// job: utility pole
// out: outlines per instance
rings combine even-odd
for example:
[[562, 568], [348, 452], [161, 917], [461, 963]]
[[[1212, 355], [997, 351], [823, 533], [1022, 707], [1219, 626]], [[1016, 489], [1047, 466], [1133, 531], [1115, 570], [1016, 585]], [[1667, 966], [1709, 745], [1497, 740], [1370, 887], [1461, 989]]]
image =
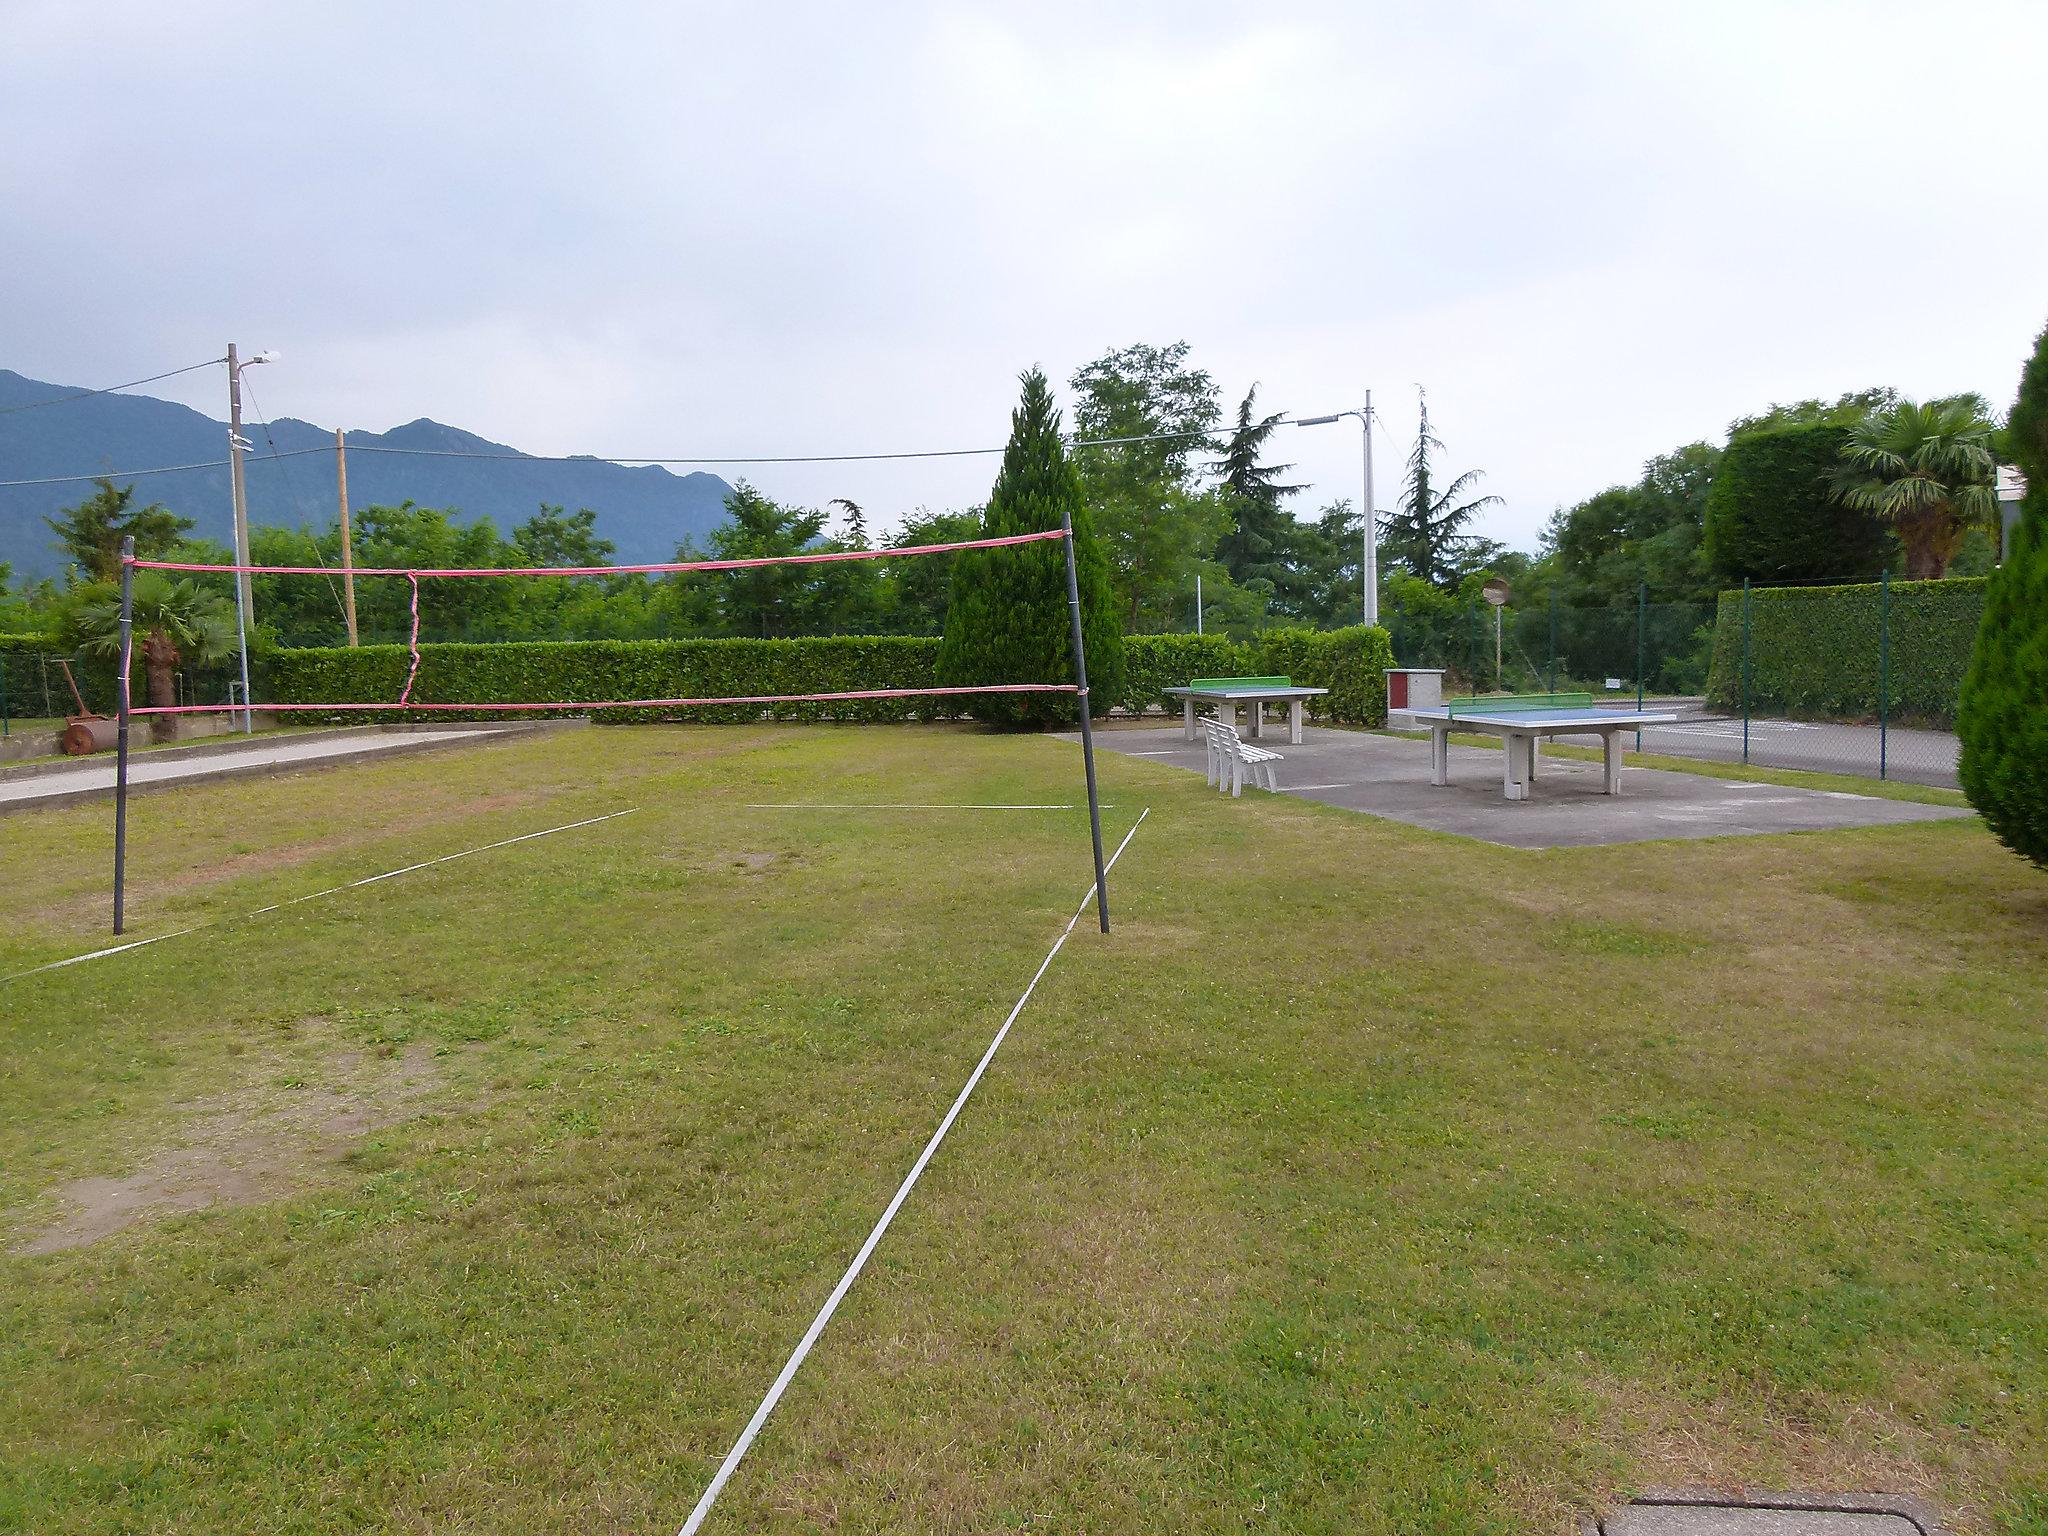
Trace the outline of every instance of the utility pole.
[[341, 551], [344, 580], [344, 610], [348, 645], [353, 648], [359, 644], [352, 556], [352, 524], [346, 480], [345, 442], [343, 430], [337, 427], [335, 434]]
[[[236, 565], [246, 567], [250, 562], [244, 467], [245, 440], [242, 435], [240, 365], [236, 345], [230, 342], [226, 352], [230, 403], [230, 459], [234, 541]], [[236, 571], [237, 616], [244, 734], [253, 733], [248, 654], [248, 632], [253, 616], [251, 574], [245, 569]]]
[[1374, 493], [1371, 391], [1367, 389], [1361, 418], [1364, 442], [1363, 456], [1364, 460], [1363, 555], [1364, 623], [1370, 627], [1378, 622], [1378, 597], [1376, 535], [1376, 513]]

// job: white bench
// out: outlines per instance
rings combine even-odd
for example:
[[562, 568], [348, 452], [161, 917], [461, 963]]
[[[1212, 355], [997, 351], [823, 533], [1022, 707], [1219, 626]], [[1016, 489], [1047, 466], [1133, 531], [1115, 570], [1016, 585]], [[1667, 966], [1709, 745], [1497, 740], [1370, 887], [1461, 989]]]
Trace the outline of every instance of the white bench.
[[1284, 760], [1280, 754], [1248, 744], [1241, 739], [1233, 725], [1204, 717], [1200, 722], [1207, 740], [1207, 782], [1221, 790], [1227, 786], [1232, 797], [1239, 797], [1248, 773], [1255, 787], [1261, 786], [1277, 794], [1276, 764]]

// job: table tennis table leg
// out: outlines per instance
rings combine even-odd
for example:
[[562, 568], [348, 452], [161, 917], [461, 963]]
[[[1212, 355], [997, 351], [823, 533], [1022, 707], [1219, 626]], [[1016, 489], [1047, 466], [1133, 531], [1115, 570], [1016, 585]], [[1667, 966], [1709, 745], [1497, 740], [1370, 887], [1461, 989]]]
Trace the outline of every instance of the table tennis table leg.
[[1215, 705], [1218, 720], [1226, 727], [1235, 732], [1237, 728], [1237, 714], [1236, 705], [1229, 701], [1219, 700]]
[[1507, 734], [1503, 743], [1504, 798], [1509, 801], [1521, 801], [1528, 798], [1529, 792], [1531, 749], [1534, 737], [1527, 733], [1516, 732]]
[[1303, 736], [1304, 701], [1298, 698], [1289, 701], [1289, 734], [1290, 744], [1297, 745], [1302, 744]]
[[1445, 787], [1448, 783], [1447, 765], [1448, 726], [1441, 727], [1431, 726], [1432, 763], [1432, 785]]
[[1531, 732], [1527, 738], [1527, 782], [1533, 785], [1537, 776], [1540, 736]]
[[1623, 752], [1621, 732], [1610, 730], [1602, 733], [1604, 774], [1605, 780], [1604, 792], [1612, 797], [1621, 794], [1621, 772], [1623, 760]]
[[1190, 742], [1196, 740], [1197, 733], [1195, 701], [1191, 698], [1183, 699], [1184, 721], [1184, 739]]
[[1262, 701], [1254, 699], [1246, 702], [1250, 719], [1250, 734], [1255, 741], [1263, 736], [1264, 706]]

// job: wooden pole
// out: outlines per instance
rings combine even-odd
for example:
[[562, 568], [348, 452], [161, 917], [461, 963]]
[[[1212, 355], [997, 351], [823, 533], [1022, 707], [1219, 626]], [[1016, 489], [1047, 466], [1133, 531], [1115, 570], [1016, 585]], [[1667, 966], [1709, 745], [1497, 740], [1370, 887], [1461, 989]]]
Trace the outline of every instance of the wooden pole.
[[352, 557], [352, 523], [346, 481], [345, 442], [343, 430], [337, 427], [335, 434], [342, 567], [344, 579], [344, 608], [348, 645], [353, 648], [359, 644]]

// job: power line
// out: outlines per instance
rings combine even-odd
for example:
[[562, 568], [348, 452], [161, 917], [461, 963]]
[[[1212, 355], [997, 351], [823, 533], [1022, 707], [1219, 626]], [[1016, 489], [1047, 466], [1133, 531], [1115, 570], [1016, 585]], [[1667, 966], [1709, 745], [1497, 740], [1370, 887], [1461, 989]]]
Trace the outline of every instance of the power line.
[[[585, 454], [543, 455], [518, 452], [493, 453], [470, 450], [405, 448], [350, 443], [349, 452], [514, 463], [559, 463], [586, 462], [619, 465], [742, 465], [836, 463], [917, 460], [999, 455], [1007, 451], [1007, 445], [983, 448], [811, 455], [686, 457], [654, 455], [609, 456]], [[228, 460], [192, 464], [1, 481], [0, 487], [28, 486], [224, 467]], [[1188, 429], [1179, 431], [1095, 439], [1067, 439], [1068, 449], [1095, 448], [1191, 439], [1208, 440], [1219, 435], [1208, 429]], [[281, 451], [273, 456], [279, 459], [329, 451], [323, 447]], [[1294, 418], [1281, 416], [1276, 424], [1291, 424]]]
[[86, 399], [173, 377], [224, 363], [225, 357], [209, 360], [117, 385], [60, 396], [26, 404], [0, 408], [0, 415], [39, 409], [58, 404]]

